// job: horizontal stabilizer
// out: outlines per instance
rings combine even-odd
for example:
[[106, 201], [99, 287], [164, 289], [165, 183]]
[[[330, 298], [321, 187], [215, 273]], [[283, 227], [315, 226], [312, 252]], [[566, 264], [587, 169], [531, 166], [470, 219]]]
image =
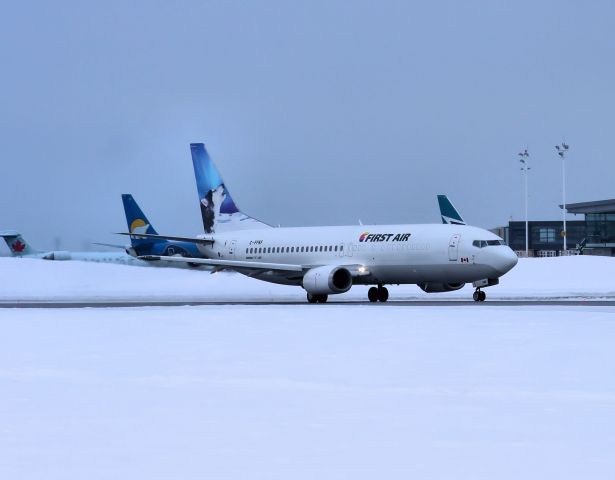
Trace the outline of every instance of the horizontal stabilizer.
[[134, 233], [126, 232], [116, 232], [115, 234], [128, 236], [140, 238], [148, 238], [166, 240], [180, 241], [197, 244], [209, 244], [209, 245], [214, 243], [213, 237], [192, 237], [170, 236], [163, 235], [145, 234], [139, 234], [135, 235]]

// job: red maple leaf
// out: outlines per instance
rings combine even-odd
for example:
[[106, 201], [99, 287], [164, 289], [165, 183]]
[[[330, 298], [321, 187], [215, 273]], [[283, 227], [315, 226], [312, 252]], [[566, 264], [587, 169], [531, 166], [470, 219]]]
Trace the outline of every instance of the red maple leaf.
[[16, 240], [11, 246], [12, 250], [17, 253], [20, 253], [24, 251], [26, 246], [24, 243], [19, 240]]

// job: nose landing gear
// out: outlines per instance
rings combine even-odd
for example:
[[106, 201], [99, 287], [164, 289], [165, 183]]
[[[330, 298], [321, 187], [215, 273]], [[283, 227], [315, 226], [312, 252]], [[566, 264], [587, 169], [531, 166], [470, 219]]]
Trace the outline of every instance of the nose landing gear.
[[379, 284], [378, 287], [371, 287], [368, 291], [368, 298], [371, 303], [379, 301], [382, 302], [386, 302], [389, 297], [389, 293], [387, 288]]
[[478, 288], [477, 288], [473, 294], [473, 300], [476, 302], [484, 302], [486, 299], [486, 293]]

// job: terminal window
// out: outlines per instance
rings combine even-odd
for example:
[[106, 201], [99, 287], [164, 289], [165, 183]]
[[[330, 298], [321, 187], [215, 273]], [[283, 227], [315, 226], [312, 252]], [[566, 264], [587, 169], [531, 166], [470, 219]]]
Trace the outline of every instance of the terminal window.
[[556, 233], [556, 229], [554, 228], [539, 228], [539, 242], [544, 243], [552, 243], [556, 241], [557, 234]]

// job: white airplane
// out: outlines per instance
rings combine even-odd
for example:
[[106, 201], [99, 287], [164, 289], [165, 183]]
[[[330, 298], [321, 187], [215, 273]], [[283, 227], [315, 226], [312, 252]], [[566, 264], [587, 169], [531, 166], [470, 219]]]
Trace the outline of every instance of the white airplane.
[[486, 230], [466, 225], [448, 224], [416, 224], [357, 226], [337, 226], [274, 228], [241, 212], [236, 206], [221, 177], [202, 144], [190, 144], [205, 234], [194, 237], [185, 237], [144, 234], [143, 237], [151, 237], [195, 243], [205, 258], [194, 258], [148, 255], [139, 257], [149, 261], [160, 260], [208, 265], [217, 270], [233, 270], [258, 279], [274, 283], [301, 286], [306, 290], [308, 303], [324, 303], [332, 295], [347, 292], [354, 285], [374, 285], [367, 291], [370, 302], [386, 302], [389, 296], [386, 284], [416, 284], [425, 292], [433, 293], [457, 290], [471, 282], [475, 288], [474, 301], [484, 301], [486, 296], [482, 288], [499, 284], [499, 278], [513, 268], [518, 260], [514, 252], [497, 236]]
[[[5, 241], [11, 252], [11, 256], [22, 258], [29, 258], [60, 261], [74, 260], [81, 261], [86, 261], [102, 263], [114, 263], [137, 266], [151, 266], [151, 264], [141, 259], [135, 258], [123, 252], [88, 252], [60, 251], [56, 250], [46, 251], [37, 250], [30, 245], [19, 232], [12, 230], [0, 231], [0, 235]], [[114, 247], [124, 247], [112, 245]]]

